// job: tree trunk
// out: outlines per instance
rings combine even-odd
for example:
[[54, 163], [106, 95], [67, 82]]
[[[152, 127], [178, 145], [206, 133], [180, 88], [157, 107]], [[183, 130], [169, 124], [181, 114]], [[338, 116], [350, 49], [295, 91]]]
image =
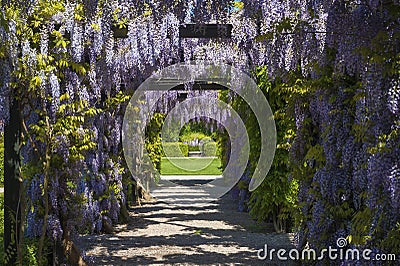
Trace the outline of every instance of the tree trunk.
[[64, 258], [66, 258], [67, 262], [68, 265], [87, 266], [87, 264], [83, 259], [80, 253], [79, 249], [70, 238], [70, 233], [66, 225], [66, 221], [65, 217], [62, 217], [61, 225], [62, 227], [63, 232], [63, 236], [62, 245]]
[[273, 213], [272, 217], [274, 229], [276, 231], [274, 232], [281, 233], [285, 232], [285, 228], [283, 219], [281, 218], [280, 217], [280, 213], [278, 208], [277, 207], [277, 211]]
[[[20, 198], [19, 194], [21, 185], [19, 173], [20, 161], [20, 155], [19, 151], [20, 147], [21, 127], [21, 119], [19, 105], [18, 101], [14, 99], [10, 107], [10, 118], [4, 129], [4, 184], [5, 188], [4, 193], [4, 248], [5, 252], [10, 251], [17, 251], [17, 235], [20, 231], [21, 225], [20, 220], [21, 216], [20, 209]], [[10, 265], [14, 265], [17, 260], [17, 252], [9, 253], [9, 259], [7, 263]]]

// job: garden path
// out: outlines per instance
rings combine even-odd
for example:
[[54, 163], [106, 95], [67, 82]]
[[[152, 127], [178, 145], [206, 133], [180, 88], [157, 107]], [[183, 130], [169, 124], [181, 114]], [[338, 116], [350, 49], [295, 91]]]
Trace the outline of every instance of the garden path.
[[115, 233], [111, 235], [96, 235], [82, 236], [79, 242], [79, 246], [86, 251], [86, 255], [91, 256], [93, 265], [293, 265], [287, 261], [262, 261], [257, 258], [257, 250], [264, 248], [264, 244], [268, 244], [268, 249], [273, 248], [277, 249], [282, 248], [288, 250], [294, 247], [292, 234], [274, 234], [270, 225], [265, 223], [258, 223], [252, 220], [247, 213], [241, 213], [237, 211], [237, 204], [228, 194], [218, 200], [205, 204], [188, 203], [177, 205], [172, 205], [160, 200], [156, 200], [144, 203], [141, 207], [136, 207], [130, 210], [130, 221], [124, 225], [118, 225], [115, 229]]

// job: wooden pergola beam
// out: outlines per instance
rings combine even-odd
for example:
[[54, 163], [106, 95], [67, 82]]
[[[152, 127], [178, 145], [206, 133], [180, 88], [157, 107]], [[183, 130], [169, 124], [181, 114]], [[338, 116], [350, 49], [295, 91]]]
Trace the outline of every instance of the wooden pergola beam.
[[233, 26], [230, 24], [184, 24], [186, 25], [181, 25], [179, 28], [179, 37], [182, 38], [231, 38]]
[[209, 82], [195, 82], [192, 86], [191, 90], [186, 89], [184, 84], [173, 85], [177, 83], [173, 83], [166, 81], [162, 81], [154, 83], [154, 87], [150, 87], [146, 90], [153, 91], [176, 90], [178, 90], [180, 94], [181, 93], [189, 92], [192, 90], [227, 90], [228, 88], [224, 86], [217, 83]]
[[[223, 38], [223, 39], [227, 38], [231, 38], [232, 34], [232, 30], [233, 28], [232, 24], [185, 24], [179, 26], [179, 37], [182, 38]], [[128, 26], [121, 28], [116, 26], [112, 26], [112, 30], [115, 38], [128, 38]]]

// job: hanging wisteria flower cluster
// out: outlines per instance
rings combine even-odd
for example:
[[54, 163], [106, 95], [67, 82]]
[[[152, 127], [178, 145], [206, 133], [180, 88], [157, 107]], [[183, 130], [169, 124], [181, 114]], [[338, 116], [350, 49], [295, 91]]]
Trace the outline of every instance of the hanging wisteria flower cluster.
[[[154, 71], [165, 66], [181, 61], [181, 50], [184, 55], [183, 60], [203, 59], [217, 62], [222, 60], [246, 65], [246, 59], [232, 43], [227, 42], [223, 43], [191, 40], [179, 40], [179, 26], [184, 22], [202, 21], [206, 22], [226, 20], [228, 16], [228, 1], [216, 1], [209, 4], [199, 1], [189, 4], [179, 0], [171, 5], [170, 1], [146, 3], [134, 6], [128, 1], [111, 1], [103, 3], [94, 2], [83, 4], [79, 1], [51, 2], [48, 13], [42, 14], [46, 1], [37, 1], [25, 10], [20, 10], [19, 17], [7, 17], [7, 25], [1, 25], [1, 42], [7, 46], [7, 54], [1, 74], [2, 80], [2, 121], [7, 121], [9, 112], [9, 102], [17, 91], [9, 86], [12, 80], [18, 81], [14, 72], [22, 71], [36, 93], [28, 94], [22, 91], [18, 93], [32, 102], [24, 111], [25, 117], [23, 121], [28, 129], [42, 120], [44, 116], [49, 116], [51, 124], [57, 125], [62, 117], [60, 110], [79, 101], [88, 109], [93, 108], [102, 110], [80, 125], [76, 130], [79, 139], [90, 136], [90, 141], [98, 145], [85, 151], [84, 159], [72, 160], [74, 140], [71, 136], [61, 135], [57, 136], [54, 143], [28, 143], [23, 149], [24, 162], [29, 163], [36, 157], [34, 150], [43, 154], [48, 146], [52, 146], [52, 152], [62, 158], [62, 169], [53, 168], [49, 191], [50, 210], [47, 218], [47, 235], [52, 239], [62, 239], [64, 225], [86, 229], [90, 232], [100, 232], [104, 222], [113, 223], [118, 221], [121, 206], [126, 202], [125, 196], [127, 187], [123, 184], [124, 164], [120, 147], [123, 109], [121, 103], [114, 105], [108, 99], [116, 99], [120, 92], [126, 94], [133, 90]], [[28, 226], [27, 235], [32, 236], [40, 236], [43, 222], [40, 205], [46, 204], [42, 198], [33, 195], [45, 183], [43, 173], [28, 178], [27, 182], [29, 202], [34, 206], [28, 213]], [[120, 39], [114, 36], [114, 28], [128, 29], [127, 38]], [[18, 32], [23, 23], [33, 30], [33, 36], [25, 35]], [[47, 60], [55, 61], [54, 67], [45, 69], [42, 64]], [[66, 201], [76, 197], [76, 208]], [[33, 112], [37, 109], [44, 111], [39, 116]], [[86, 202], [82, 208], [79, 198]], [[218, 15], [218, 11], [224, 11], [226, 15]], [[37, 16], [44, 16], [46, 20], [39, 20]], [[71, 209], [79, 211], [72, 216]], [[17, 52], [21, 46], [21, 58]], [[17, 7], [10, 6], [9, 11]], [[66, 115], [75, 115], [67, 111]], [[7, 16], [4, 10], [2, 17]], [[209, 17], [210, 12], [215, 14]], [[209, 97], [216, 98], [215, 94]], [[36, 36], [39, 41], [35, 43]], [[34, 80], [34, 85], [29, 79]]]
[[[399, 79], [397, 62], [394, 66], [388, 61], [384, 61], [382, 57], [394, 59], [399, 55], [398, 37], [392, 37], [394, 33], [399, 31], [398, 15], [391, 15], [390, 8], [399, 8], [389, 5], [378, 13], [376, 3], [347, 3], [339, 1], [329, 4], [322, 2], [301, 9], [313, 16], [299, 30], [299, 36], [291, 34], [292, 44], [302, 40], [297, 46], [305, 52], [294, 52], [300, 62], [302, 77], [312, 77], [311, 92], [306, 98], [300, 98], [295, 107], [297, 135], [291, 150], [292, 161], [299, 164], [306, 163], [308, 170], [314, 173], [307, 178], [306, 174], [300, 177], [299, 201], [303, 204], [302, 213], [305, 218], [301, 228], [299, 246], [303, 248], [306, 243], [319, 250], [329, 245], [334, 246], [338, 237], [350, 238], [350, 247], [367, 248], [375, 249], [377, 253], [384, 251], [398, 252], [393, 246], [393, 234], [398, 231], [399, 211], [398, 207], [399, 199], [392, 192], [398, 189], [399, 142], [398, 125], [400, 117], [395, 106], [398, 106], [396, 83]], [[283, 64], [278, 68], [271, 68], [272, 73], [287, 66]]]

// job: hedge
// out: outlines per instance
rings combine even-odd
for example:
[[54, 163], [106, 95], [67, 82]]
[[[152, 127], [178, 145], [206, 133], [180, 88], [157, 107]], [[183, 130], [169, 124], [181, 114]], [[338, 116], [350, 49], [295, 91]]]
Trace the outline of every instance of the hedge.
[[208, 157], [216, 156], [217, 149], [217, 145], [216, 142], [207, 142], [203, 144], [202, 148], [202, 152], [203, 156]]
[[200, 151], [200, 147], [198, 146], [188, 146], [189, 150], [189, 152], [198, 151]]
[[[189, 149], [188, 144], [184, 144], [180, 142], [166, 142], [168, 143], [163, 143], [163, 155], [165, 158], [165, 150], [167, 150], [168, 156], [169, 157], [181, 157], [181, 153], [185, 156], [187, 157], [189, 152]], [[179, 146], [180, 150], [179, 152], [178, 148]]]

